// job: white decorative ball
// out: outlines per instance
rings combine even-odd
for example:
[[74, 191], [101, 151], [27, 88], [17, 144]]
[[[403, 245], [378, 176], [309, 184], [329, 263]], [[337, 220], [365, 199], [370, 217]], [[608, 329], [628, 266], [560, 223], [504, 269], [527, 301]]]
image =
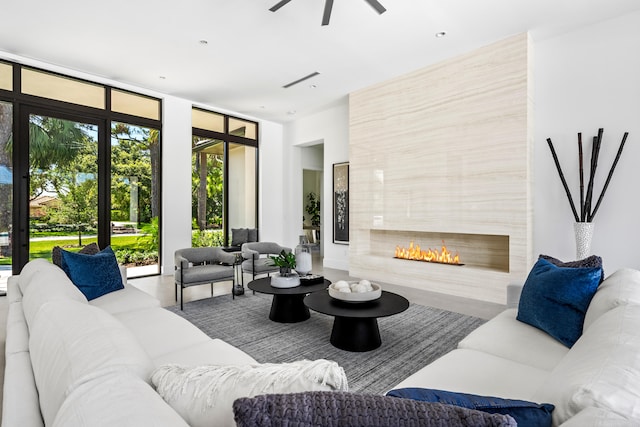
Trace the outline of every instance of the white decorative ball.
[[369, 287], [371, 286], [371, 282], [370, 281], [366, 279], [361, 279], [359, 283], [362, 285]]
[[338, 290], [344, 288], [349, 288], [349, 284], [348, 282], [343, 280], [340, 280], [334, 283], [334, 288]]
[[350, 293], [353, 291], [348, 287], [344, 287], [336, 289], [340, 292], [346, 293]]
[[354, 286], [351, 288], [352, 292], [362, 293], [368, 291], [367, 287], [358, 283]]

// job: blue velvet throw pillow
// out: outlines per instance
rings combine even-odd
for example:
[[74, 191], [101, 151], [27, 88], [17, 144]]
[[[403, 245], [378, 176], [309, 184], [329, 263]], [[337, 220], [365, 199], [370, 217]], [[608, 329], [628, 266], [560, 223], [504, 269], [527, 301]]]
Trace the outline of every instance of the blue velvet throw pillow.
[[578, 340], [582, 333], [584, 318], [587, 308], [601, 281], [602, 275], [602, 267], [579, 268], [571, 267], [559, 267], [544, 259], [539, 259], [533, 267], [528, 276], [523, 287], [519, 303], [517, 319], [547, 333], [569, 348]]
[[82, 254], [62, 250], [62, 268], [74, 284], [85, 296], [89, 301], [111, 292], [124, 288], [121, 276], [115, 255], [110, 246], [95, 255]]
[[508, 415], [515, 419], [518, 427], [546, 427], [552, 425], [552, 412], [555, 407], [551, 404], [539, 404], [527, 401], [485, 396], [422, 388], [402, 388], [389, 391], [386, 395], [401, 398], [405, 398], [422, 401], [447, 404], [494, 414]]

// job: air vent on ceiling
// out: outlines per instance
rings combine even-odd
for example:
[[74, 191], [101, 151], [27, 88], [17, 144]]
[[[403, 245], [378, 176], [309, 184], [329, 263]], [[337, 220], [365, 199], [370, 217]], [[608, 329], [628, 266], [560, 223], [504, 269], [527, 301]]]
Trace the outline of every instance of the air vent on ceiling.
[[320, 74], [320, 73], [316, 71], [312, 73], [299, 79], [289, 83], [283, 86], [283, 88], [288, 88], [295, 85], [307, 80], [315, 76]]

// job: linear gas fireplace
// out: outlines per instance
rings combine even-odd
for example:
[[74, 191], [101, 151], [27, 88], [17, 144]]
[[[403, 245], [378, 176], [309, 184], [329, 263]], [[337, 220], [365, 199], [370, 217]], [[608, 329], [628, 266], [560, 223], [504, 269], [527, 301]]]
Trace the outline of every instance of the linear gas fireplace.
[[414, 244], [414, 241], [411, 241], [408, 247], [396, 246], [394, 253], [394, 258], [395, 258], [413, 261], [430, 262], [458, 266], [465, 265], [460, 261], [460, 257], [458, 253], [453, 254], [445, 245], [444, 240], [442, 243], [441, 249], [433, 248], [424, 249], [418, 244]]

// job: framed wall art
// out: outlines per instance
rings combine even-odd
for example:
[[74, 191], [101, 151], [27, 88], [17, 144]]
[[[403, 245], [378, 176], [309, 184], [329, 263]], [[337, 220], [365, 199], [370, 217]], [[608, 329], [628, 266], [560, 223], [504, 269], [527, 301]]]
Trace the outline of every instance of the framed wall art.
[[349, 162], [333, 164], [333, 242], [339, 244], [349, 244]]

